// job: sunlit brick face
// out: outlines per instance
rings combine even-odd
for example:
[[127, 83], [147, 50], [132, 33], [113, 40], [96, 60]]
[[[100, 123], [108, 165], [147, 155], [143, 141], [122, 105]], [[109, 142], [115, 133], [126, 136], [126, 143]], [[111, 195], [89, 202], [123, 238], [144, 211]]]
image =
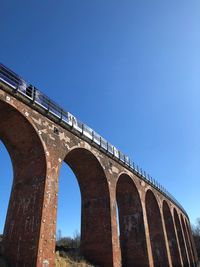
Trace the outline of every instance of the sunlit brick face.
[[44, 185], [46, 174], [46, 162], [43, 147], [39, 138], [36, 132], [32, 126], [18, 111], [0, 100], [0, 137], [10, 154], [13, 165], [13, 170], [14, 174], [12, 191], [5, 225], [3, 244], [4, 254], [9, 260], [10, 266], [20, 266], [21, 262], [26, 263], [26, 266], [35, 266], [38, 249], [38, 243], [40, 227], [40, 219], [43, 203]]
[[118, 209], [119, 217], [120, 239], [121, 250], [122, 258], [122, 267], [142, 266], [146, 267], [149, 266], [148, 259], [146, 240], [145, 233], [143, 216], [142, 207], [140, 197], [137, 189], [132, 179], [126, 174], [122, 174], [119, 178], [117, 184], [116, 194]]
[[181, 265], [181, 261], [179, 252], [178, 247], [174, 225], [172, 216], [168, 205], [166, 201], [164, 201], [163, 204], [163, 213], [165, 225], [167, 235], [169, 246], [171, 257], [172, 263], [174, 267], [182, 266]]
[[163, 228], [160, 211], [157, 201], [153, 193], [149, 190], [148, 190], [146, 194], [146, 208], [148, 224], [149, 228], [151, 245], [153, 257], [154, 265], [156, 267], [167, 267], [169, 266], [166, 247]]

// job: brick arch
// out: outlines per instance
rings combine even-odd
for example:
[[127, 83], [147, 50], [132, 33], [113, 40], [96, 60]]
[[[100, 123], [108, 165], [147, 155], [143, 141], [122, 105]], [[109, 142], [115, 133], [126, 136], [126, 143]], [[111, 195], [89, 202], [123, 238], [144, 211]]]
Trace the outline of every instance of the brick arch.
[[154, 265], [154, 267], [169, 267], [169, 263], [167, 253], [164, 234], [161, 215], [157, 200], [155, 196], [151, 190], [146, 191], [145, 206], [146, 204], [147, 219], [149, 228], [150, 238], [152, 250]]
[[29, 121], [15, 108], [6, 102], [0, 101], [0, 138], [9, 152], [13, 166], [13, 182], [10, 200], [5, 224], [3, 240], [3, 256], [8, 259], [11, 266], [36, 266], [36, 261], [39, 243], [40, 225], [42, 213], [43, 201], [46, 173], [46, 160], [43, 145], [36, 131]]
[[188, 252], [190, 265], [191, 267], [195, 267], [192, 256], [192, 252], [191, 250], [189, 238], [187, 232], [185, 223], [183, 217], [182, 213], [181, 215], [181, 221], [184, 235], [187, 249]]
[[180, 247], [181, 253], [182, 258], [184, 267], [189, 267], [189, 261], [188, 261], [186, 249], [184, 240], [183, 235], [181, 228], [181, 226], [178, 214], [175, 208], [174, 209], [174, 219], [177, 232], [178, 236], [179, 243]]
[[107, 179], [102, 166], [94, 154], [90, 151], [84, 148], [73, 148], [66, 156], [64, 160], [71, 168], [77, 178], [79, 184], [81, 195], [81, 249], [86, 259], [87, 259], [93, 263], [102, 266], [109, 267], [113, 265], [112, 237], [111, 222], [111, 218], [110, 197]]
[[194, 242], [191, 231], [190, 224], [186, 218], [185, 220], [186, 228], [188, 233], [191, 246], [192, 253], [193, 257], [195, 263], [198, 261], [196, 255], [195, 247]]
[[170, 209], [166, 201], [164, 199], [163, 204], [163, 213], [165, 225], [167, 235], [169, 246], [172, 262], [172, 266], [175, 267], [180, 267], [181, 265], [181, 261], [179, 252], [178, 247], [174, 225], [174, 224]]
[[126, 174], [121, 174], [117, 182], [116, 191], [116, 196], [118, 208], [119, 217], [120, 239], [121, 250], [122, 258], [122, 266], [125, 267], [143, 266], [145, 267], [149, 266], [146, 240], [144, 224], [142, 207], [140, 197], [137, 189], [132, 179]]

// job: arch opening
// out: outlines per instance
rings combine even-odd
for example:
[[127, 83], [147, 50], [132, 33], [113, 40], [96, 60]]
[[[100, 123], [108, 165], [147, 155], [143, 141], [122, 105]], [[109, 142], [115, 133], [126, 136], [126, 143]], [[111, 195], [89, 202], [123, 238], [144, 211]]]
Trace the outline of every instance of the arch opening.
[[[81, 202], [80, 189], [76, 177], [70, 167], [64, 162], [63, 162], [60, 170], [58, 191], [58, 195], [56, 229], [56, 245], [55, 250], [59, 252], [61, 256], [69, 256], [74, 262], [79, 261], [82, 256], [80, 252], [80, 226]], [[58, 263], [59, 259], [56, 258], [56, 266]]]
[[164, 234], [161, 216], [159, 207], [156, 199], [152, 191], [148, 190], [146, 194], [145, 204], [146, 206], [147, 218], [149, 229], [151, 245], [153, 257], [154, 265], [156, 267], [160, 267], [162, 266], [169, 267], [169, 263], [167, 253]]
[[60, 170], [59, 181], [58, 195], [57, 226], [57, 243], [63, 243], [58, 241], [65, 238], [73, 239], [75, 235], [80, 234], [81, 211], [81, 198], [79, 185], [75, 175], [69, 166], [64, 162], [63, 163]]
[[191, 245], [191, 248], [193, 257], [195, 264], [198, 260], [198, 258], [195, 252], [195, 248], [194, 241], [192, 236], [191, 229], [186, 219], [186, 228], [189, 236], [189, 240]]
[[44, 187], [46, 175], [46, 162], [44, 150], [41, 141], [31, 123], [17, 110], [8, 104], [0, 100], [0, 138], [6, 147], [10, 155], [13, 166], [13, 182], [4, 230], [4, 236], [2, 244], [2, 253], [3, 255], [11, 266], [35, 266], [36, 264], [39, 241], [40, 226], [43, 203]]
[[189, 258], [190, 264], [192, 267], [195, 267], [193, 260], [191, 248], [190, 249], [189, 236], [188, 238], [186, 227], [182, 214], [181, 215], [181, 221], [183, 229], [183, 231], [185, 239], [187, 249]]
[[113, 262], [111, 219], [110, 198], [109, 190], [107, 180], [104, 171], [97, 158], [89, 151], [83, 148], [75, 148], [67, 154], [64, 160], [76, 176], [79, 185], [81, 196], [81, 240], [80, 249], [85, 258], [92, 263], [108, 267], [112, 266]]
[[177, 231], [179, 243], [182, 257], [184, 267], [189, 267], [189, 262], [187, 256], [186, 249], [183, 237], [183, 232], [182, 234], [181, 226], [177, 211], [176, 210], [175, 208], [174, 210], [174, 214], [175, 224]]
[[163, 204], [163, 213], [165, 225], [169, 246], [172, 263], [173, 267], [177, 267], [181, 266], [181, 261], [179, 252], [178, 247], [174, 225], [173, 220], [170, 209], [166, 201], [164, 201]]
[[119, 218], [120, 243], [122, 260], [122, 267], [145, 266], [149, 266], [147, 247], [145, 232], [144, 224], [142, 207], [140, 197], [137, 189], [132, 179], [126, 174], [122, 174], [119, 178], [117, 183], [116, 194]]
[[192, 257], [192, 253], [191, 251], [188, 237], [185, 224], [182, 214], [181, 215], [181, 221], [184, 235], [187, 249], [190, 263], [191, 266], [194, 267], [194, 265]]
[[1, 179], [0, 196], [0, 215], [1, 213], [0, 220], [0, 237], [2, 241], [4, 228], [5, 226], [6, 216], [8, 208], [9, 200], [11, 192], [12, 185], [13, 179], [13, 168], [10, 156], [6, 148], [1, 140], [0, 141], [0, 159], [1, 173], [2, 181]]

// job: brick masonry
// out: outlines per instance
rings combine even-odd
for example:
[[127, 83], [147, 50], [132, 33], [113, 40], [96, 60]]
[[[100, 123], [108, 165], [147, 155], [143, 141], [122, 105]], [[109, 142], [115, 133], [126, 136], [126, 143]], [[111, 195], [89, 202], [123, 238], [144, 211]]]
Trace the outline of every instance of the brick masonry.
[[[35, 109], [30, 103], [25, 103], [12, 94], [5, 85], [0, 84], [0, 138], [7, 148], [12, 160], [14, 172], [12, 191], [6, 219], [3, 240], [3, 255], [12, 267], [54, 267], [56, 232], [56, 221], [59, 175], [59, 171], [63, 162], [69, 165], [77, 177], [80, 188], [82, 201], [81, 222], [81, 249], [86, 258], [93, 263], [101, 267], [148, 267], [175, 267], [196, 266], [197, 258], [188, 217], [173, 203], [159, 192], [105, 153], [101, 151], [91, 143], [63, 127]], [[120, 240], [118, 236], [117, 215], [117, 205], [119, 210]]]

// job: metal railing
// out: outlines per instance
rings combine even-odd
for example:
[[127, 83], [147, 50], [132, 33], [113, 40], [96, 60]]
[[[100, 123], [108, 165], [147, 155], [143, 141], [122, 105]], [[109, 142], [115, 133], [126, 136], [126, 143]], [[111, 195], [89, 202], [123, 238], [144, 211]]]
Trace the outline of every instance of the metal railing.
[[18, 93], [28, 99], [33, 104], [37, 105], [44, 110], [48, 114], [58, 119], [61, 124], [72, 130], [77, 132], [81, 135], [87, 138], [91, 142], [97, 145], [99, 148], [126, 167], [127, 167], [135, 174], [143, 180], [159, 191], [165, 196], [169, 199], [175, 204], [187, 215], [186, 211], [184, 209], [178, 201], [159, 183], [148, 174], [136, 165], [128, 156], [124, 154], [93, 130], [85, 124], [80, 121], [74, 116], [70, 113], [65, 111], [57, 104], [39, 90], [30, 84], [26, 82], [19, 76], [9, 69], [2, 64], [0, 64], [0, 81], [9, 85], [15, 93], [19, 92]]

